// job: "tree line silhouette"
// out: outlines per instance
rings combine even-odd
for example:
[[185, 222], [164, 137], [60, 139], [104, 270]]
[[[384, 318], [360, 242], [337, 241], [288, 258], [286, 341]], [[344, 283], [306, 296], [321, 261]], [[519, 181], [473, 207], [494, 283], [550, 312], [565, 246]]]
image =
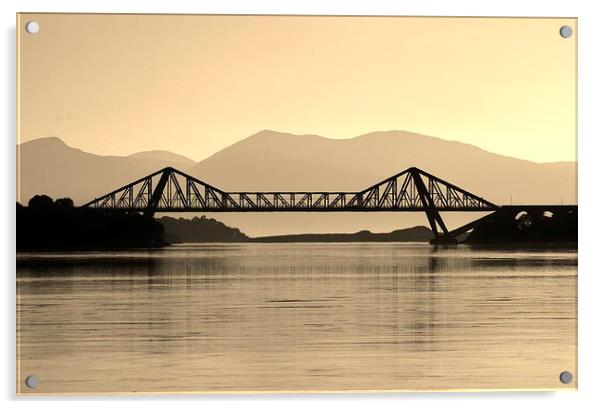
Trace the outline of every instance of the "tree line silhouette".
[[176, 218], [165, 216], [158, 219], [163, 226], [165, 231], [165, 240], [171, 243], [177, 243], [184, 242], [188, 243], [199, 242], [245, 242], [250, 241], [249, 237], [236, 228], [228, 226], [221, 222], [212, 218], [208, 218], [204, 216], [198, 217], [193, 217], [192, 219]]
[[[238, 229], [226, 225], [216, 220], [203, 217], [190, 219], [165, 217], [158, 219], [127, 211], [75, 207], [72, 198], [53, 199], [46, 195], [36, 195], [24, 206], [17, 202], [16, 216], [17, 224], [16, 245], [18, 250], [114, 249], [160, 247], [170, 243], [191, 242], [235, 242], [360, 241], [427, 241], [431, 234], [426, 226], [378, 235], [367, 232], [362, 232], [352, 235], [331, 234], [327, 235], [288, 235], [273, 237], [250, 238]], [[478, 226], [469, 234], [464, 243], [469, 244], [567, 243], [577, 243], [577, 210], [569, 207], [552, 212], [539, 209], [524, 211], [517, 214], [514, 208], [499, 210], [492, 219]]]
[[29, 200], [28, 205], [24, 206], [17, 202], [16, 217], [17, 228], [16, 237], [16, 246], [18, 250], [33, 249], [37, 250], [130, 248], [135, 247], [157, 247], [165, 245], [164, 236], [164, 228], [159, 222], [152, 218], [145, 217], [137, 213], [130, 213], [118, 210], [104, 210], [75, 207], [72, 198], [59, 198], [55, 200], [46, 195], [36, 195]]

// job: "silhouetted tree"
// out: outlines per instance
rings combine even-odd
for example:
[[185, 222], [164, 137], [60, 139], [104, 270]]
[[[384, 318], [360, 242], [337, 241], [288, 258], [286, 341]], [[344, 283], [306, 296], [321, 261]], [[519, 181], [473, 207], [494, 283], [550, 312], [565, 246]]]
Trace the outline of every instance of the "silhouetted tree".
[[29, 200], [28, 205], [29, 207], [34, 208], [52, 208], [54, 204], [52, 198], [46, 195], [35, 195]]
[[70, 208], [74, 207], [74, 203], [72, 199], [70, 198], [58, 198], [60, 199], [56, 199], [54, 203], [57, 207], [66, 208]]
[[44, 195], [37, 195], [30, 200], [28, 208], [17, 204], [16, 213], [17, 225], [16, 244], [18, 250], [29, 249], [57, 250], [66, 249], [89, 249], [145, 247], [156, 247], [165, 245], [163, 226], [157, 220], [143, 216], [137, 213], [130, 213], [120, 210], [109, 210], [75, 207], [71, 198], [60, 198], [54, 201], [49, 197]]

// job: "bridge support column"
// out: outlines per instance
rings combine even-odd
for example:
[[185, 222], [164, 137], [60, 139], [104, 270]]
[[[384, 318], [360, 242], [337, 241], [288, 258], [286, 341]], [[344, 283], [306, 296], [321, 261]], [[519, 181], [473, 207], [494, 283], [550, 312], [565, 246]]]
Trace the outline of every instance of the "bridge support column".
[[162, 173], [159, 181], [153, 192], [150, 200], [144, 212], [144, 216], [152, 218], [157, 209], [165, 187], [169, 179], [171, 172], [171, 168], [166, 168]]
[[424, 183], [417, 169], [413, 168], [411, 172], [419, 196], [423, 206], [432, 231], [435, 237], [429, 241], [432, 244], [457, 244], [457, 240], [453, 237], [449, 235], [449, 232], [440, 214], [437, 209], [435, 204]]

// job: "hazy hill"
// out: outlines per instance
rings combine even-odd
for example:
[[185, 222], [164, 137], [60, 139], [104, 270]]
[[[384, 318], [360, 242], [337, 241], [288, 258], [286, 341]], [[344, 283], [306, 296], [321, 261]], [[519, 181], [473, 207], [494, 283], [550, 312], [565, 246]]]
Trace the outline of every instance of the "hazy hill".
[[[360, 190], [411, 166], [416, 166], [498, 204], [510, 204], [510, 194], [514, 204], [560, 204], [561, 198], [565, 204], [574, 204], [576, 200], [576, 162], [562, 162], [540, 164], [490, 153], [474, 146], [403, 131], [376, 132], [342, 140], [333, 140], [314, 135], [296, 135], [265, 130], [244, 139], [187, 168], [193, 162], [179, 155], [163, 151], [142, 152], [125, 157], [99, 156], [67, 146], [57, 138], [43, 138], [20, 145], [21, 197], [25, 202], [34, 194], [44, 193], [54, 197], [71, 196], [78, 205], [168, 165], [179, 169], [225, 190]], [[296, 214], [233, 214], [210, 215], [230, 226], [239, 228], [252, 236], [303, 233], [355, 232], [367, 229], [376, 233], [427, 223], [421, 213], [339, 214], [302, 213]], [[450, 226], [456, 226], [478, 216], [478, 214], [444, 214]]]
[[[57, 137], [49, 137], [26, 142], [18, 146], [17, 164], [19, 172], [19, 179], [17, 200], [26, 203], [34, 194], [46, 194], [54, 198], [70, 196], [78, 206], [83, 203], [166, 166], [181, 166], [187, 158], [167, 152], [145, 152], [125, 157], [95, 155], [69, 146]], [[190, 163], [194, 162], [188, 159]]]
[[177, 218], [165, 216], [158, 219], [164, 228], [165, 237], [167, 241], [191, 243], [196, 242], [244, 242], [250, 239], [237, 228], [230, 227], [212, 218], [200, 217], [195, 217], [191, 219], [186, 219], [182, 217]]
[[375, 233], [365, 230], [354, 233], [345, 234], [339, 233], [315, 234], [298, 234], [274, 236], [268, 236], [253, 238], [250, 241], [257, 242], [276, 243], [281, 242], [285, 243], [294, 242], [427, 242], [433, 238], [433, 233], [428, 227], [422, 226], [417, 226], [409, 228], [397, 230], [387, 233]]

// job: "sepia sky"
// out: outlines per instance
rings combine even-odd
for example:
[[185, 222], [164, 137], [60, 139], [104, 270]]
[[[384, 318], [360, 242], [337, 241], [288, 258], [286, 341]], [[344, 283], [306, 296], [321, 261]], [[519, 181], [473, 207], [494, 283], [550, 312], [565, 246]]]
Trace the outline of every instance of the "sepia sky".
[[[19, 142], [55, 135], [70, 145], [94, 153], [124, 155], [144, 150], [165, 149], [200, 160], [262, 129], [304, 134], [309, 133], [339, 139], [379, 130], [405, 130], [473, 144], [490, 151], [537, 162], [576, 160], [575, 121], [576, 34], [566, 40], [557, 33], [564, 23], [576, 28], [576, 19], [523, 19], [354, 17], [95, 15], [21, 14], [19, 20]], [[24, 24], [32, 19], [38, 21], [41, 29], [34, 36], [25, 32]]]

